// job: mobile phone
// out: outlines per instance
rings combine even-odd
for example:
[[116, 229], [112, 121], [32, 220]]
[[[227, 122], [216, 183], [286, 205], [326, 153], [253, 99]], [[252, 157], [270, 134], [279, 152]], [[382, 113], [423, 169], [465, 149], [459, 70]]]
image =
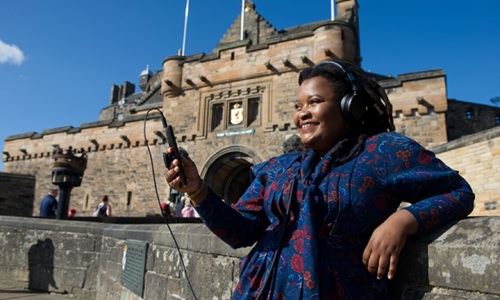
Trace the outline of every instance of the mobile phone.
[[[166, 129], [167, 141], [170, 147], [172, 147], [174, 151], [172, 155], [169, 155], [164, 152], [163, 154], [163, 158], [165, 166], [169, 169], [170, 164], [174, 159], [178, 159], [181, 163], [180, 154], [177, 145], [172, 126], [167, 124]], [[187, 184], [187, 180], [184, 171], [182, 163], [179, 164], [180, 172], [180, 174], [182, 182], [185, 186]]]

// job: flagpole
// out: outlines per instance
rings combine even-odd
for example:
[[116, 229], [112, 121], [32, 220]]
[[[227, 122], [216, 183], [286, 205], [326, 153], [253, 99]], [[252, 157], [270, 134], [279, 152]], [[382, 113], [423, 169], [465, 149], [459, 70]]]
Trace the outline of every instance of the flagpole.
[[335, 0], [331, 0], [331, 19], [332, 21], [335, 20]]
[[243, 40], [244, 38], [244, 23], [245, 7], [245, 0], [242, 0], [241, 11], [241, 25], [240, 36], [240, 40]]
[[189, 0], [187, 0], [186, 3], [185, 16], [184, 27], [183, 40], [182, 47], [182, 51], [181, 55], [184, 56], [185, 54], [185, 48], [186, 38], [187, 24], [189, 8]]

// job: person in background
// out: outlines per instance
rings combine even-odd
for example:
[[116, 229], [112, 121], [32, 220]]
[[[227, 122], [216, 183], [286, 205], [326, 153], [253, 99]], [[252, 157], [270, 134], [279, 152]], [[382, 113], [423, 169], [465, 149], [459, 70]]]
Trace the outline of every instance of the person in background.
[[[373, 78], [357, 66], [339, 61], [325, 61], [301, 70], [293, 120], [306, 151], [288, 153], [272, 158], [251, 168], [254, 178], [248, 189], [234, 205], [228, 205], [202, 180], [193, 161], [185, 157], [173, 160], [164, 175], [169, 186], [188, 195], [206, 226], [215, 234], [233, 248], [254, 246], [240, 264], [239, 281], [233, 293], [233, 299], [387, 299], [389, 291], [388, 281], [394, 278], [399, 257], [408, 236], [425, 232], [465, 217], [472, 212], [475, 196], [466, 180], [414, 140], [396, 133], [392, 117], [392, 106], [384, 90]], [[187, 178], [187, 184], [183, 185], [178, 175], [181, 162]], [[412, 204], [404, 207], [400, 206], [403, 201]], [[171, 155], [174, 150], [170, 147], [166, 154]]]
[[171, 217], [175, 216], [175, 209], [173, 201], [173, 197], [172, 195], [165, 201], [167, 202], [162, 203], [161, 206], [163, 215], [167, 217]]
[[70, 208], [68, 214], [68, 218], [75, 217], [77, 212], [75, 208]]
[[194, 218], [195, 216], [195, 212], [190, 201], [186, 201], [185, 204], [184, 208], [182, 210], [181, 214], [183, 218]]
[[49, 193], [41, 200], [40, 207], [40, 211], [39, 216], [42, 217], [51, 218], [55, 218], [58, 204], [58, 202], [56, 199], [58, 195], [59, 191], [58, 189], [54, 188], [50, 189]]
[[175, 206], [175, 217], [182, 217], [182, 211], [184, 207], [187, 200], [188, 199], [184, 196], [182, 196], [179, 202]]
[[105, 195], [101, 197], [101, 202], [97, 205], [96, 209], [93, 214], [93, 216], [102, 217], [112, 217], [112, 209], [110, 204], [109, 203], [109, 199], [107, 195]]

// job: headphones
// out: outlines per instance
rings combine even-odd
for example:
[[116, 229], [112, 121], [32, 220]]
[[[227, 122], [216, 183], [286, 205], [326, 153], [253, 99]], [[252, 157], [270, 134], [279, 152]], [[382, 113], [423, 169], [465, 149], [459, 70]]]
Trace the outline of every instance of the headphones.
[[321, 61], [312, 68], [315, 68], [321, 65], [329, 64], [335, 66], [339, 69], [345, 74], [351, 85], [351, 92], [347, 93], [342, 99], [340, 103], [341, 113], [345, 120], [352, 123], [360, 123], [367, 110], [367, 107], [364, 93], [365, 94], [364, 90], [361, 86], [356, 80], [353, 74], [350, 70], [348, 66], [339, 62], [333, 61]]

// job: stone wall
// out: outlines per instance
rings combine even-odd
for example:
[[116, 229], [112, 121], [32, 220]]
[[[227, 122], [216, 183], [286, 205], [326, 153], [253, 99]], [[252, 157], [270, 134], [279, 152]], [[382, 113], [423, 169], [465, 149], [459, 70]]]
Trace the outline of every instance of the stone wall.
[[[166, 150], [166, 146], [161, 138], [156, 135], [154, 131], [164, 131], [158, 118], [145, 121], [143, 116], [139, 118], [111, 124], [98, 122], [82, 125], [77, 134], [71, 132], [67, 129], [56, 132], [43, 134], [26, 139], [15, 139], [5, 142], [16, 148], [23, 146], [29, 155], [12, 158], [4, 167], [9, 173], [22, 174], [28, 174], [36, 178], [35, 193], [35, 208], [39, 205], [41, 199], [49, 189], [55, 187], [51, 182], [52, 145], [56, 144], [65, 149], [71, 147], [76, 150], [84, 151], [87, 158], [87, 165], [81, 186], [72, 189], [69, 207], [75, 208], [80, 216], [91, 216], [93, 210], [99, 202], [102, 195], [108, 195], [114, 212], [121, 216], [145, 216], [149, 214], [159, 213], [159, 205], [156, 199], [152, 173], [152, 168], [146, 142], [150, 148], [161, 201], [166, 200], [167, 186], [162, 176], [164, 169], [161, 152]], [[143, 130], [146, 125], [147, 132], [144, 138]], [[33, 215], [38, 216], [39, 210], [34, 210]]]
[[[198, 299], [229, 299], [237, 281], [239, 269], [239, 260], [248, 252], [249, 248], [233, 250], [210, 233], [203, 224], [170, 224], [171, 233], [166, 224], [130, 225], [83, 221], [54, 220], [0, 216], [0, 242], [4, 251], [0, 259], [0, 289], [13, 288], [20, 289], [24, 288], [72, 294], [81, 299], [128, 299], [132, 300], [147, 299], [194, 299], [190, 284]], [[416, 300], [421, 299], [472, 299], [477, 300], [500, 299], [500, 288], [498, 284], [499, 264], [498, 250], [500, 246], [500, 217], [478, 217], [466, 219], [421, 236], [410, 238], [402, 253], [390, 299]], [[121, 284], [122, 280], [124, 246], [129, 242], [146, 243], [143, 293], [139, 295]], [[183, 262], [186, 267], [188, 278], [182, 267]]]
[[[78, 144], [75, 140], [71, 145], [82, 146], [90, 142], [83, 137], [92, 137], [101, 143], [98, 147], [87, 149], [88, 164], [81, 186], [73, 189], [71, 193], [70, 206], [76, 208], [79, 216], [90, 216], [101, 195], [108, 194], [116, 216], [142, 216], [158, 214], [160, 210], [155, 194], [152, 169], [144, 138], [138, 127], [144, 125], [144, 121], [136, 121], [126, 126], [114, 128], [115, 133], [111, 135], [108, 127], [99, 126], [83, 129]], [[461, 138], [429, 149], [435, 152], [437, 156], [467, 179], [473, 188], [476, 195], [476, 204], [472, 216], [500, 215], [500, 176], [497, 171], [500, 167], [500, 127], [495, 127], [483, 132]], [[1, 203], [0, 214], [38, 215], [38, 207], [40, 200], [52, 186], [50, 164], [52, 160], [49, 153], [35, 157], [19, 157], [5, 164], [10, 173], [0, 173]], [[283, 150], [283, 142], [294, 136], [296, 130], [286, 129], [259, 133], [254, 135], [243, 135], [204, 141], [185, 141], [180, 144], [196, 161], [202, 175], [210, 165], [213, 156], [236, 148], [239, 152], [252, 152], [256, 158], [253, 163], [257, 163], [278, 152]], [[163, 165], [161, 154], [167, 146], [153, 132], [163, 130], [158, 120], [151, 120], [146, 123], [147, 129], [147, 138], [152, 154], [157, 185], [162, 202], [168, 194], [168, 188], [163, 177]], [[33, 146], [49, 149], [49, 144], [56, 143], [67, 145], [68, 133], [45, 136], [36, 140]], [[16, 147], [22, 144], [31, 151], [31, 145], [24, 139], [17, 139], [9, 142], [9, 147]], [[120, 135], [130, 137], [130, 146], [124, 145]]]
[[53, 291], [59, 293], [67, 293], [76, 295], [83, 299], [95, 299], [97, 278], [99, 266], [99, 258], [101, 254], [102, 224], [98, 223], [92, 223], [16, 217], [0, 216], [0, 240], [2, 252], [0, 259], [0, 285], [2, 289], [29, 289], [39, 291]]
[[437, 155], [441, 159], [452, 168], [460, 171], [460, 173], [471, 185], [476, 196], [475, 207], [472, 215], [479, 216], [496, 216], [500, 215], [500, 174], [498, 171], [500, 168], [500, 127], [498, 126], [491, 129], [475, 134], [467, 136], [461, 138], [439, 146], [431, 148]]
[[39, 207], [34, 207], [35, 176], [30, 175], [16, 174], [0, 172], [0, 215], [17, 216], [32, 216], [34, 212]]
[[396, 77], [379, 81], [380, 85], [385, 89], [393, 106], [393, 114], [396, 131], [412, 138], [426, 147], [442, 144], [448, 141], [446, 129], [446, 123], [445, 116], [447, 112], [448, 106], [446, 95], [446, 78], [443, 70], [431, 70], [431, 71], [402, 74]]
[[487, 130], [500, 125], [500, 108], [498, 107], [449, 99], [448, 101], [449, 105], [447, 114], [446, 115], [446, 121], [448, 134], [448, 138], [450, 141], [466, 135], [468, 135]]

